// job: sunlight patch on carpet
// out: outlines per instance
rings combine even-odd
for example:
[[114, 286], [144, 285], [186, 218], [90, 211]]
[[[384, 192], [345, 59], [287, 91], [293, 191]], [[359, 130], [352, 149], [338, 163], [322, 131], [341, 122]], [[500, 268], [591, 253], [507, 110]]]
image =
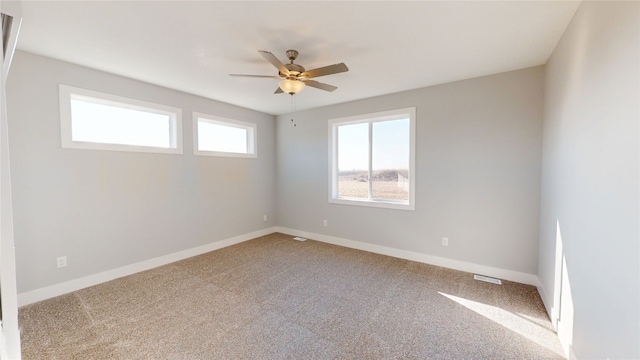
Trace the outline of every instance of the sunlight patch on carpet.
[[561, 356], [565, 355], [552, 345], [556, 335], [552, 332], [529, 320], [498, 307], [489, 305], [471, 300], [440, 292], [437, 293], [461, 305], [514, 332], [539, 345]]

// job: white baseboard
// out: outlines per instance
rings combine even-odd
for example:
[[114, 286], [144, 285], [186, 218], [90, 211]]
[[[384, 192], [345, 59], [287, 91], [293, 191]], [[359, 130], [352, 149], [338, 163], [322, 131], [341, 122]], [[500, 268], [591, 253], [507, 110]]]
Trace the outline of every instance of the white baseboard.
[[537, 275], [492, 267], [425, 254], [383, 246], [314, 233], [281, 227], [276, 227], [278, 232], [294, 236], [299, 236], [327, 243], [394, 257], [443, 267], [466, 272], [497, 278], [530, 285], [538, 287], [540, 285]]
[[65, 294], [122, 277], [130, 275], [198, 255], [276, 232], [313, 239], [318, 241], [399, 258], [497, 278], [532, 285], [537, 286], [548, 312], [547, 299], [536, 275], [492, 267], [404, 250], [325, 235], [281, 227], [271, 227], [258, 231], [245, 234], [193, 248], [166, 255], [80, 278], [18, 294], [18, 306], [23, 306]]
[[265, 229], [241, 235], [193, 248], [162, 256], [95, 274], [61, 283], [41, 288], [18, 294], [18, 306], [23, 306], [65, 294], [122, 277], [130, 275], [198, 255], [273, 233], [277, 231], [277, 227], [271, 227]]
[[2, 360], [9, 359], [9, 356], [7, 352], [6, 347], [5, 335], [4, 331], [0, 331], [0, 359]]
[[548, 294], [545, 289], [541, 282], [540, 281], [537, 287], [538, 292], [541, 298], [546, 311], [551, 321], [555, 331], [557, 331], [557, 319], [555, 319], [555, 315], [553, 312], [553, 300], [548, 297]]
[[[554, 309], [553, 304], [554, 303], [553, 299], [548, 297], [548, 294], [545, 289], [541, 281], [537, 288], [539, 293], [551, 322], [556, 334], [558, 333], [558, 325], [559, 309], [557, 308]], [[566, 355], [568, 360], [578, 360], [578, 359], [574, 352], [573, 348], [573, 344], [570, 343], [565, 346], [565, 344], [559, 336], [558, 338]]]

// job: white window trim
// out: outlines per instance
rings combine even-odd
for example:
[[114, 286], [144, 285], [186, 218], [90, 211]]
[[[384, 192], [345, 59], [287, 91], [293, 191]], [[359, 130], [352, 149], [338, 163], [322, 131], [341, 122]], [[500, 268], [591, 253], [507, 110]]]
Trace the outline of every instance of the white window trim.
[[[329, 181], [328, 202], [335, 204], [351, 205], [404, 210], [415, 210], [415, 172], [416, 122], [416, 107], [398, 109], [329, 120], [328, 124], [329, 172]], [[400, 119], [407, 116], [408, 114], [410, 121], [410, 142], [409, 147], [410, 151], [409, 168], [409, 197], [408, 202], [401, 202], [383, 199], [369, 199], [338, 197], [338, 150], [337, 131], [338, 125], [353, 124], [367, 122], [371, 123], [374, 122]], [[371, 146], [370, 148], [369, 161], [372, 162], [371, 151]], [[372, 134], [370, 130], [369, 134], [371, 142]]]
[[[223, 157], [257, 158], [257, 124], [235, 120], [194, 111], [192, 114], [193, 124], [193, 149], [194, 155]], [[247, 141], [248, 153], [239, 153], [199, 150], [198, 137], [198, 119], [202, 119], [208, 122], [221, 125], [240, 128], [247, 130]]]
[[[158, 153], [179, 154], [183, 154], [182, 115], [182, 109], [173, 107], [99, 92], [60, 84], [59, 87], [60, 107], [61, 125], [61, 140], [63, 148], [120, 151]], [[172, 126], [170, 130], [170, 141], [172, 147], [168, 148], [119, 144], [99, 143], [95, 142], [73, 141], [72, 136], [71, 98], [104, 105], [108, 105], [160, 114], [169, 116]]]

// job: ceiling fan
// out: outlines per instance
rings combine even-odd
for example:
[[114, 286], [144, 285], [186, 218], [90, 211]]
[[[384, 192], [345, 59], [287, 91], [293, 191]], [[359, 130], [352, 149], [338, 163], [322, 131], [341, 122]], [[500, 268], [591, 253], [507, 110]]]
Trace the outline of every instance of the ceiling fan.
[[343, 63], [336, 64], [310, 70], [306, 70], [303, 66], [293, 63], [298, 55], [298, 51], [294, 50], [287, 50], [286, 54], [291, 63], [285, 65], [275, 56], [271, 52], [259, 50], [259, 52], [263, 57], [277, 68], [279, 72], [277, 76], [261, 75], [229, 74], [230, 76], [251, 77], [280, 79], [279, 86], [275, 93], [288, 93], [292, 95], [299, 93], [306, 85], [323, 90], [331, 92], [337, 89], [337, 87], [310, 79], [322, 76], [349, 71], [348, 67]]

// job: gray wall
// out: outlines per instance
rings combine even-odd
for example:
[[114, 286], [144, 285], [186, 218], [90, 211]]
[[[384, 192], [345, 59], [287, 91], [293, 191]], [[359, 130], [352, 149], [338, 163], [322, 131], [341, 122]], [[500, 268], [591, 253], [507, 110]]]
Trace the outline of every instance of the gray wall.
[[[537, 256], [544, 68], [537, 67], [410, 91], [280, 116], [277, 120], [277, 209], [278, 225], [288, 228], [437, 256], [531, 274], [537, 273]], [[416, 211], [407, 211], [332, 204], [328, 204], [328, 119], [407, 107], [417, 106], [416, 191]], [[441, 237], [449, 237], [449, 247], [441, 247]], [[328, 227], [323, 227], [323, 218], [328, 220]]]
[[[639, 124], [640, 4], [636, 2], [583, 2], [547, 64], [546, 72], [539, 267], [539, 275], [544, 291], [546, 304], [557, 314], [559, 278], [556, 262], [564, 255], [571, 294], [563, 294], [563, 298], [573, 298], [573, 335], [567, 340], [577, 358], [640, 359], [640, 304], [639, 163]], [[561, 238], [563, 253], [556, 258], [556, 238]]]
[[[13, 191], [18, 287], [20, 293], [93, 274], [266, 228], [275, 225], [275, 122], [272, 116], [74, 65], [18, 51], [8, 82], [9, 134]], [[59, 83], [176, 107], [183, 109], [184, 155], [65, 149], [61, 149], [58, 88]], [[191, 111], [203, 112], [258, 124], [258, 159], [226, 158], [192, 155], [192, 132]], [[68, 268], [56, 270], [56, 256], [68, 256]], [[269, 214], [269, 221], [263, 223], [263, 214]]]

